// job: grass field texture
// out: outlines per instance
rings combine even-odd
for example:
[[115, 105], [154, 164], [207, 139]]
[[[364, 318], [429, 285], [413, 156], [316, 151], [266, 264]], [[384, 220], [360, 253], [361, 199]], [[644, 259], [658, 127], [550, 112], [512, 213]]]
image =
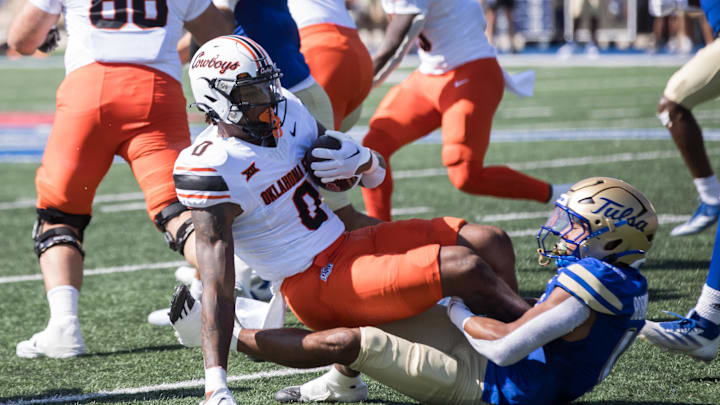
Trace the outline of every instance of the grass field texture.
[[[15, 345], [45, 327], [49, 314], [29, 231], [35, 218], [32, 200], [35, 195], [33, 179], [37, 163], [0, 164], [0, 218], [3, 252], [0, 267], [0, 398], [0, 403], [29, 403], [195, 404], [202, 398], [202, 351], [183, 348], [177, 343], [170, 329], [152, 326], [145, 321], [148, 312], [166, 306], [175, 283], [173, 271], [181, 257], [170, 251], [145, 214], [139, 189], [127, 165], [114, 164], [99, 190], [91, 224], [85, 233], [86, 270], [115, 270], [136, 265], [136, 271], [86, 275], [80, 302], [80, 317], [89, 355], [69, 360], [38, 359], [28, 360], [15, 357]], [[649, 319], [669, 319], [662, 309], [683, 313], [694, 305], [706, 275], [714, 239], [714, 229], [693, 237], [671, 238], [668, 231], [694, 210], [696, 193], [689, 174], [670, 139], [603, 139], [578, 137], [574, 140], [547, 140], [493, 143], [487, 153], [486, 164], [509, 164], [523, 168], [529, 174], [556, 183], [567, 183], [591, 176], [610, 176], [627, 180], [645, 192], [655, 206], [663, 221], [644, 270], [650, 286]], [[496, 116], [494, 129], [523, 133], [583, 130], [658, 131], [659, 123], [654, 116], [657, 100], [674, 68], [538, 68], [535, 98], [522, 99], [507, 94]], [[414, 144], [398, 152], [392, 161], [393, 169], [408, 176], [397, 180], [393, 207], [414, 213], [397, 217], [451, 215], [500, 226], [513, 235], [522, 295], [535, 296], [542, 292], [553, 270], [538, 266], [534, 233], [552, 207], [536, 203], [471, 196], [455, 190], [444, 175], [417, 176], [417, 169], [442, 168], [439, 144]], [[670, 355], [639, 340], [620, 359], [608, 379], [575, 403], [587, 404], [720, 404], [720, 362], [704, 365], [683, 357]], [[54, 92], [64, 73], [58, 69], [5, 69], [0, 69], [0, 112], [23, 111], [52, 112]], [[256, 363], [234, 353], [229, 365], [230, 387], [240, 404], [272, 404], [274, 391], [285, 386], [298, 384], [321, 373], [282, 375], [294, 372], [268, 363]], [[403, 404], [415, 402], [369, 379], [371, 404]], [[713, 101], [696, 108], [696, 117], [706, 130], [720, 130], [719, 102]], [[360, 125], [367, 125], [368, 118], [389, 86], [382, 86], [368, 98]], [[708, 141], [712, 160], [719, 161], [720, 143]], [[352, 191], [353, 203], [362, 206], [359, 190]], [[289, 314], [287, 325], [297, 325], [297, 321]], [[22, 276], [36, 277], [22, 282]]]

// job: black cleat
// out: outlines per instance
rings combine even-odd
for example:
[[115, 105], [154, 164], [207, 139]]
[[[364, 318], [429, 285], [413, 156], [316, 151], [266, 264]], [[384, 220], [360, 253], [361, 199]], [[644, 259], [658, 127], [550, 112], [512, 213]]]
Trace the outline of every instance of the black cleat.
[[172, 324], [174, 324], [180, 319], [188, 314], [195, 304], [195, 300], [190, 293], [189, 289], [183, 284], [181, 284], [176, 287], [171, 300], [170, 305], [169, 317]]
[[279, 402], [285, 403], [290, 402], [301, 402], [301, 397], [300, 386], [290, 386], [282, 389], [276, 392], [275, 396], [275, 400]]

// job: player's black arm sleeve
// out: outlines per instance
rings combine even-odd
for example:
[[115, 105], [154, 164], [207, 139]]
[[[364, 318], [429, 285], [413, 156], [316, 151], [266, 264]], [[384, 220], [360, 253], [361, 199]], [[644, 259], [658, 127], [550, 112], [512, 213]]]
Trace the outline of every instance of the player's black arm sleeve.
[[196, 241], [196, 252], [203, 289], [202, 304], [202, 340], [205, 368], [220, 366], [227, 370], [229, 349], [233, 328], [234, 306], [234, 255], [232, 231], [232, 220], [243, 211], [238, 205], [227, 203], [205, 208], [192, 210], [192, 219], [195, 227]]

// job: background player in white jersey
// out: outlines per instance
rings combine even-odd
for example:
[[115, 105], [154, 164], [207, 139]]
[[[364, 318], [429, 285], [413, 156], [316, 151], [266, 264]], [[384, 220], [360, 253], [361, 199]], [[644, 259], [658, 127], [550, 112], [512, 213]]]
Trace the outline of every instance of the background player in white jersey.
[[[535, 306], [514, 322], [503, 322], [483, 316], [476, 316], [459, 300], [453, 297], [447, 310], [437, 305], [415, 317], [375, 327], [343, 328], [312, 333], [303, 329], [237, 330], [237, 350], [291, 367], [314, 367], [335, 363], [345, 364], [302, 386], [283, 389], [275, 397], [281, 401], [357, 401], [367, 399], [367, 389], [359, 378], [345, 375], [356, 369], [423, 403], [440, 404], [558, 404], [570, 402], [589, 391], [607, 376], [621, 354], [628, 348], [643, 325], [647, 306], [647, 281], [634, 265], [644, 259], [657, 227], [656, 211], [642, 193], [627, 183], [612, 178], [590, 178], [576, 184], [556, 202], [556, 209], [538, 234], [540, 251], [545, 262], [555, 258], [559, 269]], [[187, 306], [189, 302], [174, 302], [174, 307]]]
[[182, 71], [176, 47], [184, 26], [202, 42], [229, 30], [209, 0], [154, 1], [154, 7], [148, 7], [146, 2], [133, 2], [129, 8], [113, 9], [113, 2], [78, 0], [30, 0], [12, 22], [8, 36], [9, 46], [23, 54], [31, 54], [40, 46], [62, 13], [70, 37], [64, 59], [67, 75], [57, 91], [57, 107], [53, 127], [36, 178], [38, 219], [32, 233], [45, 284], [51, 315], [46, 329], [17, 345], [17, 355], [23, 357], [70, 357], [85, 353], [85, 348], [77, 315], [77, 302], [83, 276], [83, 233], [91, 218], [91, 206], [98, 185], [109, 169], [115, 155], [121, 156], [129, 163], [145, 197], [148, 214], [170, 242], [170, 246], [194, 263], [193, 229], [189, 214], [177, 200], [171, 177], [173, 164], [180, 151], [190, 143], [185, 101], [181, 86]]
[[[233, 257], [235, 253], [265, 279], [275, 282], [298, 319], [312, 329], [384, 323], [416, 315], [447, 295], [459, 295], [475, 310], [490, 313], [507, 320], [519, 317], [529, 305], [511, 292], [517, 291], [513, 252], [501, 246], [508, 236], [497, 228], [470, 224], [454, 217], [386, 223], [347, 233], [340, 219], [326, 207], [302, 162], [305, 153], [323, 129], [293, 95], [279, 86], [279, 72], [261, 46], [244, 36], [223, 36], [206, 43], [197, 52], [190, 64], [190, 78], [196, 104], [213, 124], [197, 137], [193, 144], [180, 153], [173, 172], [178, 198], [191, 209], [197, 237], [197, 255], [204, 291], [202, 299], [202, 340], [206, 372], [206, 395], [210, 401], [232, 400], [226, 382], [227, 359], [233, 328]], [[328, 160], [312, 164], [311, 170], [325, 182], [358, 176], [363, 187], [374, 187], [384, 178], [383, 158], [340, 133], [332, 134], [342, 141], [340, 150], [315, 148], [312, 155]]]
[[[442, 127], [442, 163], [447, 167], [449, 180], [457, 189], [472, 194], [533, 200], [544, 203], [553, 201], [567, 186], [554, 190], [549, 183], [536, 179], [505, 166], [485, 167], [483, 162], [489, 143], [493, 116], [501, 100], [505, 83], [504, 74], [495, 57], [495, 49], [489, 44], [484, 32], [486, 26], [481, 4], [476, 0], [383, 0], [383, 7], [391, 19], [379, 50], [373, 55], [375, 78], [375, 85], [381, 83], [399, 63], [414, 42], [419, 39], [420, 66], [401, 83], [390, 89], [371, 118], [363, 144], [379, 152], [388, 163], [395, 150]], [[382, 220], [390, 220], [393, 185], [391, 173], [389, 169], [386, 179], [378, 188], [371, 190], [363, 189], [363, 197], [368, 214]]]

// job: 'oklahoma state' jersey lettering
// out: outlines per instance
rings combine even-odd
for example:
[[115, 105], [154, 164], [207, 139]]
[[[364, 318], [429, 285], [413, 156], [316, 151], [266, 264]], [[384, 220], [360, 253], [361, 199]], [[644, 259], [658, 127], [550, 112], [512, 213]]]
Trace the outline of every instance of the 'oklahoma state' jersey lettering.
[[[306, 151], [317, 137], [317, 124], [297, 98], [283, 89], [283, 94], [287, 99], [287, 110], [283, 126], [296, 127], [296, 137], [285, 136], [278, 139], [276, 147], [262, 147], [245, 142], [237, 138], [223, 138], [217, 135], [217, 126], [210, 126], [198, 136], [193, 144], [182, 151], [175, 165], [173, 177], [180, 202], [189, 207], [200, 209], [223, 203], [238, 204], [244, 212], [234, 220], [232, 228], [236, 255], [241, 258], [265, 280], [278, 280], [298, 273], [308, 268], [316, 255], [335, 241], [344, 231], [344, 226], [337, 216], [323, 203], [317, 191], [308, 179], [307, 173], [301, 162]], [[202, 153], [192, 153], [202, 148]]]

